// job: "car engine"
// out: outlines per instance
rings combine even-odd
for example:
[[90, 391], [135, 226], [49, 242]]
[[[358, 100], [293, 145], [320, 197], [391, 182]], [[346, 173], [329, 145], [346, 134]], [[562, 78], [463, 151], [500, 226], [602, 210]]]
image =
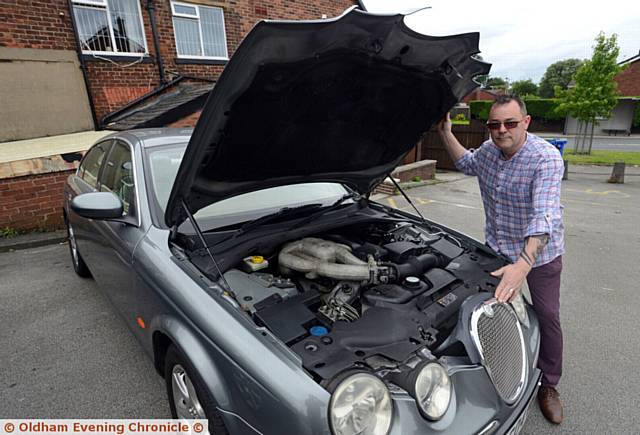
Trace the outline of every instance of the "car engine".
[[343, 229], [287, 242], [265, 256], [257, 255], [248, 256], [236, 267], [226, 271], [224, 278], [239, 304], [259, 325], [267, 328], [301, 357], [304, 367], [320, 380], [331, 378], [341, 371], [360, 365], [378, 367], [393, 366], [425, 348], [435, 352], [455, 327], [460, 306], [467, 297], [482, 291], [493, 292], [498, 281], [488, 273], [504, 265], [504, 260], [435, 226], [385, 222]]

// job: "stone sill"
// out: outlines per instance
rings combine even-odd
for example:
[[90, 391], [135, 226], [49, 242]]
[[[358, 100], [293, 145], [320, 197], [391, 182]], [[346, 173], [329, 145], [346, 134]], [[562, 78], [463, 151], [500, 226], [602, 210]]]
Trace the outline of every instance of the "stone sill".
[[[5, 179], [31, 175], [43, 174], [67, 171], [77, 169], [79, 161], [66, 162], [61, 155], [53, 155], [51, 156], [34, 158], [14, 161], [10, 162], [0, 163], [0, 179]], [[84, 154], [84, 151], [77, 154]]]
[[113, 54], [99, 54], [83, 53], [82, 57], [85, 62], [101, 62], [105, 63], [109, 62], [128, 63], [132, 64], [134, 63], [151, 64], [155, 63], [154, 59], [148, 54], [144, 54], [140, 56], [128, 56]]
[[436, 160], [429, 160], [427, 159], [408, 164], [399, 166], [392, 171], [391, 175], [395, 178], [400, 179], [400, 182], [407, 182], [416, 176], [421, 178], [421, 180], [430, 180], [435, 178]]
[[229, 60], [227, 59], [210, 59], [188, 58], [175, 58], [174, 61], [175, 64], [183, 64], [206, 65], [226, 65]]

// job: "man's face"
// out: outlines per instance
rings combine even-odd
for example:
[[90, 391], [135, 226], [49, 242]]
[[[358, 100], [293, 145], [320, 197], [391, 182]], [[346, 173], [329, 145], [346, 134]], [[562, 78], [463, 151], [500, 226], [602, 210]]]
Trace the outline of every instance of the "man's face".
[[[518, 151], [524, 143], [526, 138], [526, 133], [531, 119], [530, 116], [523, 116], [517, 101], [511, 101], [506, 104], [492, 106], [487, 124], [491, 124], [500, 123], [499, 128], [493, 129], [489, 129], [492, 140], [503, 152], [506, 156], [510, 157]], [[514, 128], [508, 128], [503, 124], [510, 121], [517, 122]]]

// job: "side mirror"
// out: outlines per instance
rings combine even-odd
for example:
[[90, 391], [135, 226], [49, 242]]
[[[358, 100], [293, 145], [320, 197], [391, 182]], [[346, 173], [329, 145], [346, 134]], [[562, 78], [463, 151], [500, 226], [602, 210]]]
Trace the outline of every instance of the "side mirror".
[[70, 202], [70, 209], [80, 216], [91, 219], [104, 220], [122, 218], [123, 212], [123, 204], [120, 198], [111, 192], [91, 192], [78, 195]]

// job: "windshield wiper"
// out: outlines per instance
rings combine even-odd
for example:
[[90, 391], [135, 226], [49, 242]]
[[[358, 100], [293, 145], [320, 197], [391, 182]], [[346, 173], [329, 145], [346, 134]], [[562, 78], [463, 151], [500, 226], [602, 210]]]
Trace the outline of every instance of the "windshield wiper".
[[216, 243], [221, 243], [239, 236], [257, 227], [261, 226], [289, 215], [293, 215], [318, 208], [323, 205], [320, 203], [313, 203], [295, 207], [284, 207], [275, 212], [250, 221], [244, 224], [236, 231], [228, 237]]
[[288, 229], [291, 230], [298, 228], [305, 225], [323, 215], [328, 212], [332, 211], [340, 207], [346, 201], [350, 199], [354, 199], [356, 201], [361, 198], [360, 194], [352, 190], [350, 193], [344, 195], [328, 207], [323, 208], [317, 212], [297, 222], [297, 223]]

